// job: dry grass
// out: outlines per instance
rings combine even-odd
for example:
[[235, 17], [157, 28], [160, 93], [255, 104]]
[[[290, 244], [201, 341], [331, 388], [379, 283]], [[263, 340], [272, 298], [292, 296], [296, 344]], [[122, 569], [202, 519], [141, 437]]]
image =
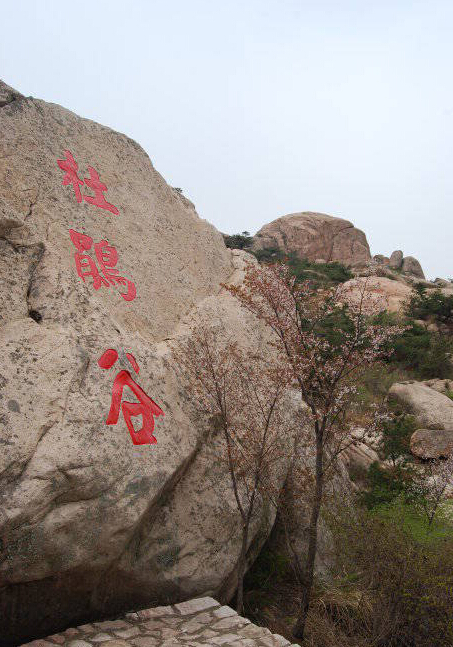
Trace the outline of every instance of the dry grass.
[[351, 620], [356, 616], [357, 605], [364, 602], [356, 592], [349, 592], [336, 588], [322, 589], [315, 586], [313, 593], [312, 602], [306, 626], [306, 639], [302, 642], [292, 636], [292, 628], [295, 623], [299, 609], [300, 597], [298, 587], [292, 582], [288, 580], [280, 583], [274, 588], [265, 593], [254, 591], [247, 591], [244, 614], [257, 624], [268, 628], [274, 633], [280, 634], [293, 643], [302, 645], [306, 647], [370, 647], [369, 643], [357, 633], [356, 623]]

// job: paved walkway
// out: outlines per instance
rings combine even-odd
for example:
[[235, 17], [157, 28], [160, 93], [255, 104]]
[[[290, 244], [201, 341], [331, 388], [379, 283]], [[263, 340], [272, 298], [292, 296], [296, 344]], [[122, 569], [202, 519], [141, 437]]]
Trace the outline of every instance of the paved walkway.
[[130, 613], [117, 620], [92, 623], [69, 629], [62, 633], [28, 643], [26, 647], [54, 647], [58, 645], [64, 647], [205, 647], [278, 647], [289, 646], [290, 642], [281, 636], [271, 633], [268, 629], [256, 626], [227, 606], [222, 606], [213, 598], [205, 597], [191, 600], [170, 606], [163, 606]]

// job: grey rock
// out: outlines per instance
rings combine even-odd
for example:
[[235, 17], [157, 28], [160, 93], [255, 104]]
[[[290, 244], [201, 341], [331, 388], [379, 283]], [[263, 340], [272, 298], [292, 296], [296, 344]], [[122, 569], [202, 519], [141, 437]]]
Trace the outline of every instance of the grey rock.
[[432, 459], [447, 458], [453, 454], [453, 429], [447, 430], [417, 429], [412, 435], [410, 441], [410, 448], [412, 453], [419, 458], [426, 459]]
[[[220, 232], [198, 216], [192, 204], [166, 184], [140, 146], [129, 138], [54, 104], [22, 96], [1, 84], [0, 133], [0, 317], [1, 384], [5, 407], [0, 423], [0, 533], [4, 546], [0, 567], [0, 634], [3, 640], [16, 644], [31, 639], [37, 627], [52, 634], [61, 628], [116, 613], [215, 592], [234, 581], [241, 525], [226, 465], [212, 469], [212, 454], [220, 445], [206, 441], [211, 423], [198, 415], [199, 405], [190, 387], [183, 392], [170, 362], [170, 340], [190, 332], [190, 315], [220, 319], [243, 348], [260, 348], [264, 333], [219, 284], [242, 280], [247, 254], [226, 249]], [[131, 368], [125, 353], [133, 353], [141, 370], [135, 381], [164, 409], [165, 416], [156, 420], [154, 445], [134, 445], [121, 413], [117, 425], [106, 425], [116, 373]], [[70, 229], [92, 238], [92, 246], [106, 240], [118, 251], [118, 271], [136, 284], [137, 297], [126, 302], [122, 283], [94, 288], [92, 276], [78, 276]], [[73, 153], [84, 196], [93, 196], [84, 181], [93, 167], [107, 188], [103, 197], [120, 212], [116, 215], [85, 200], [78, 201], [72, 184], [63, 184], [65, 174], [56, 162], [65, 158], [67, 150]], [[259, 504], [249, 539], [258, 551], [273, 524], [275, 513]], [[119, 359], [111, 370], [101, 370], [97, 360], [110, 347], [119, 351]], [[98, 261], [94, 250], [90, 249], [92, 263]], [[283, 484], [287, 465], [279, 476]]]
[[277, 247], [286, 252], [296, 252], [298, 256], [312, 261], [324, 259], [328, 262], [337, 261], [349, 266], [368, 262], [371, 258], [368, 244], [365, 234], [350, 222], [346, 220], [325, 214], [312, 212], [300, 212], [283, 216], [263, 226], [254, 237], [252, 248], [255, 250], [267, 247]]
[[397, 383], [393, 384], [389, 391], [389, 398], [395, 402], [401, 404], [404, 409], [415, 417], [417, 425], [421, 428], [438, 430], [441, 429], [453, 429], [453, 401], [445, 395], [430, 387], [423, 382], [409, 381], [410, 382]]
[[393, 269], [401, 269], [403, 262], [403, 252], [400, 250], [395, 250], [391, 255], [389, 261], [389, 267]]
[[425, 279], [425, 276], [421, 266], [418, 260], [411, 256], [403, 258], [402, 270], [407, 273], [416, 277], [423, 279]]

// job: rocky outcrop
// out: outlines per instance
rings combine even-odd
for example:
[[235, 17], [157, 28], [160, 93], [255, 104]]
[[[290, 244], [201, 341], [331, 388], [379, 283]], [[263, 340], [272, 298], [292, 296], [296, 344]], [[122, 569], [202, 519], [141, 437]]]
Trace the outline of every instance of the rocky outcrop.
[[371, 259], [369, 247], [365, 234], [348, 221], [343, 219], [324, 214], [311, 212], [302, 212], [283, 216], [262, 227], [253, 238], [253, 250], [271, 247], [277, 247], [286, 252], [296, 252], [299, 257], [314, 261], [321, 259], [327, 262], [338, 261], [348, 266], [367, 263]]
[[447, 458], [453, 454], [453, 429], [447, 430], [417, 429], [412, 435], [410, 441], [410, 447], [412, 454], [422, 459], [432, 459]]
[[[374, 256], [373, 259], [375, 263], [391, 270], [402, 272], [412, 278], [413, 277], [424, 280], [425, 278], [422, 268], [418, 260], [411, 256], [403, 257], [403, 252], [400, 250], [396, 250], [391, 254], [390, 258], [384, 256], [380, 254]], [[433, 285], [429, 283], [428, 287], [433, 287]]]
[[360, 473], [363, 475], [368, 469], [372, 463], [379, 461], [379, 456], [374, 449], [364, 442], [360, 441], [356, 441], [345, 449], [342, 455], [342, 460], [349, 474], [353, 477]]
[[[260, 347], [262, 330], [218, 284], [240, 279], [243, 253], [227, 250], [219, 232], [198, 217], [192, 204], [166, 184], [138, 144], [125, 136], [76, 115], [59, 106], [24, 97], [0, 83], [0, 279], [0, 345], [2, 356], [0, 371], [0, 445], [0, 635], [4, 641], [23, 642], [28, 637], [48, 634], [78, 621], [152, 603], [174, 602], [208, 592], [225, 597], [239, 551], [240, 525], [226, 468], [212, 458], [218, 457], [220, 440], [212, 438], [212, 425], [200, 413], [191, 389], [182, 389], [170, 363], [169, 342], [189, 328], [188, 315], [220, 318], [240, 344]], [[120, 371], [127, 372], [165, 413], [156, 419], [155, 444], [134, 445], [131, 440], [143, 419], [134, 417], [130, 434], [122, 416], [106, 426], [114, 380]], [[254, 555], [272, 527], [273, 511], [258, 507], [250, 538]], [[119, 352], [115, 365], [107, 369], [114, 352]], [[99, 366], [98, 359], [110, 348], [110, 353]]]
[[400, 250], [395, 250], [391, 255], [389, 259], [389, 267], [392, 269], [401, 269], [403, 262], [403, 252]]
[[408, 381], [408, 382], [397, 383], [393, 384], [389, 391], [389, 398], [395, 402], [400, 404], [402, 408], [415, 417], [416, 423], [421, 428], [437, 430], [446, 430], [453, 429], [453, 401], [447, 396], [423, 382]]
[[378, 296], [381, 308], [393, 312], [400, 312], [403, 308], [411, 293], [411, 288], [403, 282], [389, 279], [391, 278], [376, 276], [358, 277], [345, 282], [344, 286], [349, 290], [350, 298], [358, 303], [361, 297], [364, 283], [366, 283], [368, 293]]
[[422, 279], [425, 279], [425, 276], [421, 266], [418, 260], [411, 256], [407, 256], [409, 257], [404, 257], [402, 265], [402, 271]]

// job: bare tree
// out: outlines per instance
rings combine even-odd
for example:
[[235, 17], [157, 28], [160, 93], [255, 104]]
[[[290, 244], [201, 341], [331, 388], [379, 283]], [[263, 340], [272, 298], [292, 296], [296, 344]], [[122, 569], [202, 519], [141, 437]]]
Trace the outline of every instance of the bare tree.
[[262, 356], [255, 354], [245, 355], [236, 343], [229, 341], [223, 326], [199, 323], [194, 326], [191, 335], [173, 346], [174, 359], [193, 389], [201, 405], [214, 419], [216, 427], [223, 432], [225, 453], [235, 499], [241, 520], [242, 538], [237, 567], [237, 586], [236, 609], [241, 614], [243, 607], [243, 585], [250, 534], [250, 526], [259, 505], [266, 496], [266, 491], [275, 486], [274, 481], [278, 480], [279, 464], [284, 460], [288, 461], [291, 444], [287, 442], [290, 421], [285, 406], [288, 383], [288, 372], [276, 365], [272, 365]]
[[[286, 265], [277, 263], [269, 266], [248, 265], [242, 286], [225, 286], [239, 301], [241, 305], [265, 322], [275, 334], [274, 344], [285, 359], [285, 364], [299, 390], [311, 418], [311, 443], [315, 459], [313, 486], [308, 534], [308, 548], [302, 574], [303, 584], [301, 610], [292, 634], [303, 639], [313, 583], [317, 542], [318, 522], [326, 476], [342, 450], [358, 440], [351, 437], [351, 413], [356, 403], [356, 384], [363, 371], [389, 353], [389, 340], [403, 329], [399, 327], [377, 325], [371, 317], [383, 309], [380, 298], [368, 293], [366, 280], [358, 283], [354, 294], [342, 285], [334, 289], [314, 291], [308, 282], [298, 283]], [[379, 423], [377, 413], [370, 412], [364, 435]], [[362, 410], [362, 423], [365, 416]]]

